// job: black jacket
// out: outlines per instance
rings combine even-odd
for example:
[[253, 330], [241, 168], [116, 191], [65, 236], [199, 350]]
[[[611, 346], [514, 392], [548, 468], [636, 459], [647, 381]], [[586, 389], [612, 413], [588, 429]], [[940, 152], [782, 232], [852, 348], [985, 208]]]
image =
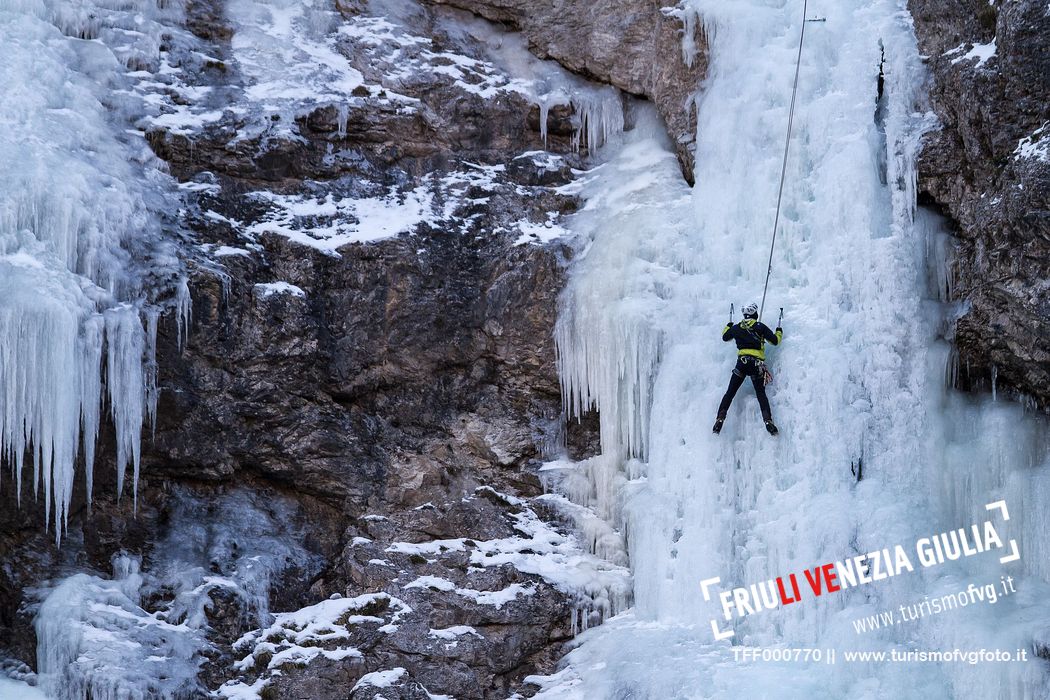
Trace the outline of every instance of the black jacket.
[[775, 332], [761, 322], [753, 319], [745, 319], [737, 324], [727, 324], [723, 332], [722, 339], [725, 343], [735, 339], [738, 350], [738, 355], [754, 356], [760, 359], [765, 359], [764, 347], [765, 341], [777, 346], [783, 338], [783, 330], [778, 327]]

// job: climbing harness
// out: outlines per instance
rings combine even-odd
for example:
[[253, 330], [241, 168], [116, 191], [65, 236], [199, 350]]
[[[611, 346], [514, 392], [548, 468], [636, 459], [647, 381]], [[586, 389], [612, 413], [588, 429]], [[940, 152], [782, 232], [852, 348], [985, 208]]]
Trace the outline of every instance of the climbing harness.
[[779, 222], [790, 144], [793, 125], [793, 121], [801, 63], [801, 58], [807, 21], [808, 0], [803, 0], [803, 20], [799, 44], [789, 115], [778, 195], [767, 271], [759, 314], [759, 319], [764, 308], [772, 267], [773, 255]]

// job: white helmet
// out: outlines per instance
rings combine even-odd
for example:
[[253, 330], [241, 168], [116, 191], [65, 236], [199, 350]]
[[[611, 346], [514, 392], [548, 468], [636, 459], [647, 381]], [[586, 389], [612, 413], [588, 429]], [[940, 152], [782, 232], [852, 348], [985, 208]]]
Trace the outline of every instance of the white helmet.
[[758, 304], [753, 302], [749, 303], [743, 307], [742, 311], [745, 317], [757, 317], [759, 310]]

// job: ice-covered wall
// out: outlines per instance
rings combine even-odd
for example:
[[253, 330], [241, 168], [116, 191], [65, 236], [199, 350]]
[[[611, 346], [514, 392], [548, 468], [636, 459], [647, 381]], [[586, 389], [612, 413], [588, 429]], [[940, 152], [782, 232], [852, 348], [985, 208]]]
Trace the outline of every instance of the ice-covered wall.
[[[148, 0], [134, 3], [76, 3], [42, 0], [3, 0], [0, 4], [0, 77], [5, 93], [0, 105], [0, 352], [0, 451], [17, 484], [18, 496], [43, 498], [57, 537], [61, 536], [72, 495], [75, 465], [82, 460], [90, 497], [96, 438], [106, 403], [116, 431], [118, 489], [129, 466], [137, 480], [140, 429], [156, 398], [142, 367], [145, 350], [152, 345], [143, 328], [146, 278], [171, 274], [176, 264], [160, 240], [159, 210], [165, 177], [151, 162], [152, 156], [141, 134], [129, 131], [124, 112], [134, 104], [124, 79], [127, 71], [156, 58], [161, 40], [161, 19], [179, 11], [177, 5], [161, 9]], [[147, 273], [132, 260], [146, 250], [153, 261]], [[23, 462], [31, 462], [32, 487], [23, 493]]]
[[[951, 355], [939, 335], [954, 308], [942, 305], [944, 236], [936, 216], [916, 209], [916, 159], [921, 137], [934, 123], [924, 101], [924, 74], [905, 4], [891, 0], [864, 0], [821, 5], [819, 22], [808, 27], [780, 230], [767, 306], [767, 323], [785, 306], [785, 344], [770, 351], [771, 399], [780, 437], [765, 434], [750, 385], [741, 390], [720, 436], [709, 432], [736, 353], [719, 338], [730, 307], [762, 297], [803, 2], [697, 2], [684, 3], [702, 20], [712, 55], [698, 118], [696, 186], [690, 193], [675, 182], [669, 147], [642, 129], [627, 133], [583, 191], [588, 203], [572, 223], [582, 242], [558, 325], [559, 362], [570, 414], [593, 406], [601, 411], [602, 455], [579, 465], [563, 480], [571, 495], [610, 519], [627, 545], [635, 582], [635, 608], [587, 635], [559, 676], [544, 680], [542, 697], [912, 697], [1038, 697], [1047, 681], [1042, 663], [998, 663], [989, 668], [956, 665], [751, 663], [736, 661], [727, 642], [714, 642], [708, 622], [722, 611], [700, 595], [700, 580], [720, 576], [722, 589], [753, 583], [983, 520], [986, 504], [1004, 497], [1015, 515], [1003, 532], [1022, 541], [1023, 562], [1002, 566], [995, 557], [976, 558], [731, 622], [733, 644], [848, 649], [949, 649], [966, 643], [1006, 649], [1030, 648], [1050, 615], [1039, 594], [1047, 589], [1041, 516], [1046, 511], [1047, 425], [1018, 407], [955, 395], [944, 388]], [[975, 583], [998, 582], [1001, 572], [1024, 577], [1025, 594], [974, 610], [856, 635], [851, 619]]]

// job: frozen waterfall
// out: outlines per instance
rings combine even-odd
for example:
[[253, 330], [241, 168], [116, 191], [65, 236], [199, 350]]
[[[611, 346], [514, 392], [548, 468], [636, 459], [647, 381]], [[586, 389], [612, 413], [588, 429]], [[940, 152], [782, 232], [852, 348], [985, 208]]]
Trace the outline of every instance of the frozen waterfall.
[[[72, 499], [75, 464], [83, 462], [89, 498], [104, 398], [116, 429], [118, 486], [130, 465], [137, 479], [141, 428], [156, 399], [143, 368], [144, 352], [151, 346], [140, 317], [151, 312], [144, 299], [148, 279], [172, 274], [177, 264], [161, 242], [157, 213], [167, 177], [152, 165], [152, 155], [140, 133], [129, 133], [123, 110], [132, 106], [124, 75], [128, 66], [155, 59], [161, 39], [160, 18], [178, 8], [159, 9], [148, 2], [63, 3], [56, 0], [0, 0], [0, 77], [5, 93], [0, 103], [0, 151], [5, 165], [0, 170], [0, 450], [14, 478], [19, 501], [23, 500], [23, 465], [32, 467], [31, 497], [42, 497], [57, 538], [61, 537]], [[132, 260], [144, 251], [154, 260], [148, 274], [137, 270]]]
[[[924, 103], [924, 75], [906, 4], [895, 0], [848, 0], [810, 5], [825, 21], [807, 30], [791, 155], [766, 317], [785, 307], [785, 342], [768, 353], [776, 379], [769, 393], [781, 436], [766, 435], [750, 385], [741, 389], [720, 437], [709, 432], [735, 357], [719, 337], [731, 304], [757, 300], [762, 295], [803, 2], [686, 0], [710, 41], [711, 72], [700, 93], [695, 189], [686, 187], [654, 116], [642, 105], [620, 143], [611, 145], [583, 188], [586, 205], [572, 222], [581, 242], [557, 331], [560, 368], [570, 415], [599, 408], [603, 454], [569, 468], [561, 486], [571, 498], [592, 507], [619, 531], [634, 577], [634, 607], [581, 637], [561, 673], [539, 680], [542, 698], [856, 697], [1041, 698], [1048, 680], [1038, 662], [956, 663], [755, 661], [738, 658], [739, 646], [849, 650], [1032, 649], [1033, 637], [1050, 624], [1045, 536], [1050, 477], [1046, 421], [1014, 405], [961, 395], [946, 387], [951, 351], [939, 337], [952, 311], [930, 279], [945, 280], [947, 237], [936, 215], [916, 208], [916, 159], [922, 134], [935, 124]], [[700, 581], [718, 576], [724, 589], [759, 582], [981, 521], [1001, 498], [1014, 516], [999, 531], [1020, 542], [1021, 561], [1000, 565], [998, 555], [967, 558], [726, 623], [717, 600], [704, 601]], [[859, 634], [853, 620], [1009, 575], [1021, 581], [1015, 596]], [[730, 641], [715, 641], [708, 621], [715, 618], [734, 633]], [[879, 65], [885, 65], [885, 91], [878, 98]]]

